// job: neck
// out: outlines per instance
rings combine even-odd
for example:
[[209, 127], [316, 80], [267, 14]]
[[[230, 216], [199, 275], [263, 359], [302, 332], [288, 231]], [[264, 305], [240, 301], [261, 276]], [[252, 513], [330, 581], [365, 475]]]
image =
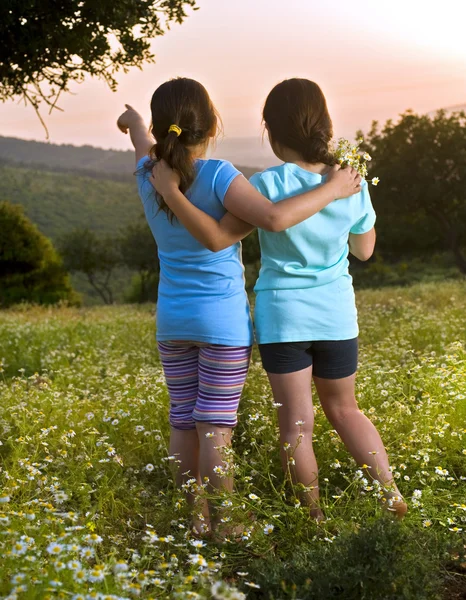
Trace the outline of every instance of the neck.
[[206, 156], [208, 148], [208, 144], [199, 144], [201, 145], [191, 146], [189, 147], [190, 155], [191, 153], [192, 160], [204, 159]]
[[308, 171], [322, 175], [326, 174], [330, 168], [329, 166], [323, 163], [309, 163], [303, 160], [302, 156], [295, 151], [289, 148], [281, 148], [274, 151], [275, 155], [286, 163], [292, 163]]

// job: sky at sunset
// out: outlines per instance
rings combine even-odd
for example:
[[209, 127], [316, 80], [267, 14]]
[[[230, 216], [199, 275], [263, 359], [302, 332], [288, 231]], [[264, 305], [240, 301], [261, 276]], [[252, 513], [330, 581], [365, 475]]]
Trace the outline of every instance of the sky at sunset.
[[[285, 78], [294, 76], [307, 77], [319, 83], [327, 97], [337, 136], [351, 136], [357, 128], [367, 129], [373, 119], [382, 120], [394, 117], [408, 108], [425, 113], [439, 108], [466, 104], [466, 44], [464, 30], [466, 19], [466, 2], [462, 0], [444, 0], [440, 3], [429, 0], [365, 0], [321, 2], [308, 0], [198, 0], [199, 11], [193, 12], [182, 25], [173, 25], [171, 31], [154, 41], [157, 63], [119, 76], [119, 90], [113, 94], [103, 82], [90, 80], [72, 88], [73, 94], [62, 98], [60, 104], [64, 111], [47, 117], [51, 143], [90, 144], [107, 148], [130, 148], [129, 138], [117, 132], [115, 121], [125, 102], [132, 104], [149, 119], [148, 106], [151, 94], [158, 85], [169, 78], [180, 75], [198, 79], [206, 86], [223, 118], [226, 138], [247, 137], [260, 138], [260, 112], [264, 99], [274, 84]], [[0, 105], [0, 135], [44, 140], [44, 132], [32, 109], [11, 102]]]

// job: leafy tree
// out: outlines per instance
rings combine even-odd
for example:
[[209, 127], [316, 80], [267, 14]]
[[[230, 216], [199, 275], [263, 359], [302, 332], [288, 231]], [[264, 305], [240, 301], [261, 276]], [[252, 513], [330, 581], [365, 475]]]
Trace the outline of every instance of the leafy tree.
[[149, 301], [153, 294], [150, 294], [150, 286], [158, 281], [159, 264], [156, 244], [153, 236], [147, 224], [141, 221], [130, 225], [126, 229], [122, 230], [119, 242], [121, 257], [121, 263], [126, 266], [129, 270], [134, 271], [138, 274], [137, 285], [138, 294], [132, 294], [133, 299], [140, 303]]
[[23, 301], [47, 304], [52, 304], [60, 301], [77, 302], [77, 296], [73, 291], [67, 274], [60, 258], [50, 242], [24, 214], [21, 207], [5, 202], [0, 202], [0, 306], [5, 307]]
[[380, 186], [372, 188], [375, 207], [379, 217], [379, 246], [382, 250], [402, 254], [410, 251], [424, 254], [438, 250], [441, 245], [451, 251], [461, 272], [466, 275], [466, 114], [462, 112], [450, 113], [438, 111], [435, 116], [419, 116], [408, 110], [396, 124], [389, 120], [381, 131], [375, 122], [365, 141], [365, 148], [373, 157], [372, 173], [380, 178]]
[[0, 101], [20, 96], [37, 110], [41, 102], [45, 102], [51, 109], [55, 107], [61, 92], [68, 92], [70, 82], [82, 82], [86, 75], [96, 76], [106, 81], [112, 90], [116, 89], [117, 83], [114, 75], [120, 70], [126, 71], [133, 66], [140, 67], [146, 62], [154, 62], [154, 56], [150, 46], [152, 38], [163, 34], [172, 22], [183, 22], [188, 7], [196, 8], [194, 0], [5, 0], [0, 5], [0, 37], [2, 41], [0, 52]]
[[60, 249], [67, 269], [72, 272], [81, 272], [85, 274], [90, 284], [102, 299], [105, 304], [113, 304], [113, 293], [110, 283], [112, 275], [120, 260], [117, 242], [111, 237], [100, 237], [95, 233], [87, 229], [76, 229], [61, 238]]

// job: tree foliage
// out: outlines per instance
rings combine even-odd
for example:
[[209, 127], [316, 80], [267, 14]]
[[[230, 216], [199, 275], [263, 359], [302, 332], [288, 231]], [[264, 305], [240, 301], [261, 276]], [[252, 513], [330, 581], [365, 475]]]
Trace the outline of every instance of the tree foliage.
[[121, 230], [119, 241], [120, 255], [121, 263], [129, 269], [137, 274], [137, 284], [133, 287], [131, 299], [138, 302], [146, 302], [154, 298], [154, 286], [158, 284], [159, 263], [156, 243], [148, 225], [142, 220], [128, 226], [126, 229]]
[[106, 236], [99, 236], [88, 229], [77, 229], [62, 237], [60, 244], [60, 250], [67, 269], [72, 272], [81, 272], [85, 274], [89, 283], [102, 299], [105, 304], [113, 304], [114, 300], [112, 288], [110, 284], [111, 278], [120, 261], [118, 247], [113, 238]]
[[0, 36], [2, 40], [0, 51], [0, 99], [4, 100], [20, 96], [36, 108], [44, 101], [52, 110], [61, 93], [68, 91], [71, 82], [82, 82], [86, 75], [96, 76], [106, 81], [112, 90], [116, 89], [117, 83], [114, 75], [120, 70], [126, 71], [131, 67], [140, 67], [146, 62], [154, 62], [154, 56], [150, 45], [153, 38], [164, 33], [172, 22], [181, 23], [186, 16], [187, 7], [195, 8], [195, 0], [5, 0], [0, 5]]
[[51, 243], [23, 213], [21, 208], [6, 202], [0, 202], [0, 306], [5, 307], [23, 301], [47, 304], [52, 304], [60, 301], [77, 302], [77, 297], [71, 287], [68, 276], [59, 257]]
[[114, 278], [117, 273], [118, 268], [123, 268], [126, 274], [131, 273], [135, 274], [136, 278], [131, 287], [130, 298], [132, 302], [144, 302], [156, 299], [159, 267], [156, 243], [148, 226], [142, 220], [131, 224], [113, 235], [100, 235], [95, 232], [85, 228], [78, 228], [61, 237], [60, 248], [65, 264], [69, 271], [83, 273], [92, 287], [98, 294], [105, 304], [113, 304], [115, 283]]
[[448, 248], [453, 253], [458, 268], [466, 275], [466, 114], [462, 112], [448, 114], [444, 111], [438, 111], [435, 116], [424, 115], [420, 116], [408, 111], [395, 123], [388, 121], [382, 129], [375, 123], [365, 140], [365, 149], [375, 158], [371, 170], [380, 177], [380, 184], [373, 192], [375, 209], [378, 215], [379, 247], [383, 252], [401, 255], [411, 252], [425, 254]]

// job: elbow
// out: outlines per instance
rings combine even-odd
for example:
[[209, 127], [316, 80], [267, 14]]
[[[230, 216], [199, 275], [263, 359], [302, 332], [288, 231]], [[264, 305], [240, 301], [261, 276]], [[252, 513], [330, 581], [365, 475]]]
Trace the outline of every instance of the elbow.
[[364, 262], [368, 261], [371, 257], [373, 253], [374, 252], [369, 252], [371, 253], [365, 253], [358, 257], [359, 259], [360, 260]]
[[365, 262], [369, 260], [372, 256], [374, 252], [374, 248], [370, 248], [360, 250], [356, 256], [359, 260]]
[[287, 228], [282, 217], [276, 211], [272, 210], [269, 214], [267, 214], [265, 219], [263, 223], [258, 226], [266, 231], [271, 232], [278, 232], [282, 231]]
[[223, 243], [222, 241], [218, 240], [209, 240], [205, 245], [206, 248], [210, 251], [214, 253], [216, 253], [226, 248], [231, 244]]

